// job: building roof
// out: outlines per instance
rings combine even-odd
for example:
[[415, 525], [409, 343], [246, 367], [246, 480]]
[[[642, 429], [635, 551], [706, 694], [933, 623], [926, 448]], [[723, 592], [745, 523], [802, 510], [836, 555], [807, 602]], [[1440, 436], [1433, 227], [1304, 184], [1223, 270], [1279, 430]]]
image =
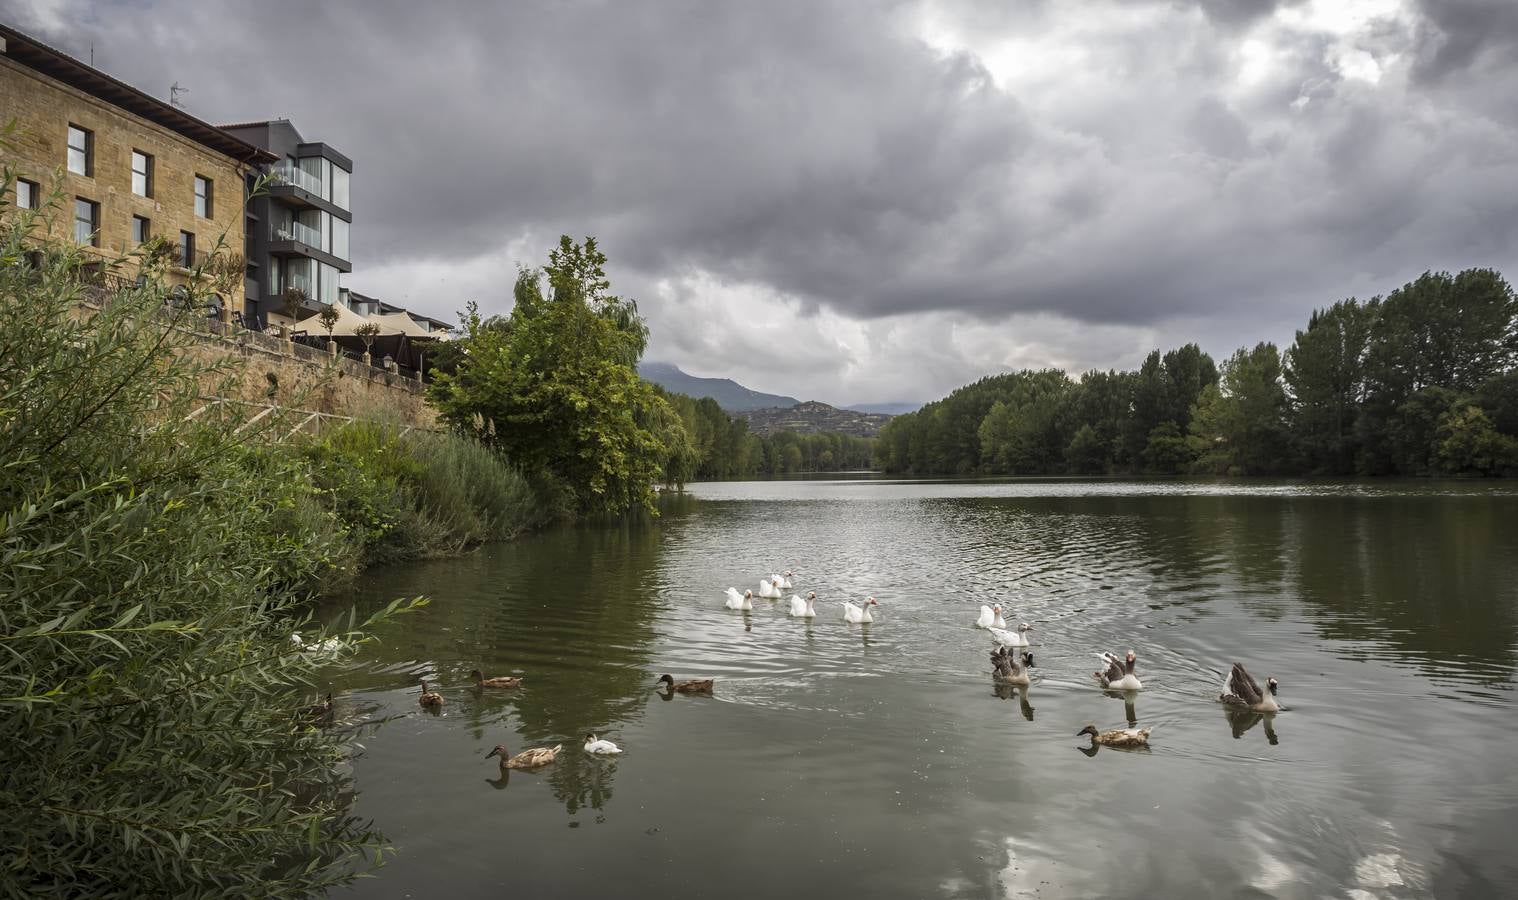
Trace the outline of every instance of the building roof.
[[356, 300], [360, 302], [377, 304], [377, 316], [386, 316], [403, 313], [414, 320], [429, 323], [437, 327], [451, 332], [456, 328], [455, 324], [447, 321], [410, 311], [378, 298], [349, 289], [350, 302]]
[[245, 163], [269, 163], [278, 160], [275, 155], [252, 145], [198, 118], [171, 104], [153, 97], [8, 26], [0, 25], [0, 47], [7, 58], [139, 116], [227, 156]]

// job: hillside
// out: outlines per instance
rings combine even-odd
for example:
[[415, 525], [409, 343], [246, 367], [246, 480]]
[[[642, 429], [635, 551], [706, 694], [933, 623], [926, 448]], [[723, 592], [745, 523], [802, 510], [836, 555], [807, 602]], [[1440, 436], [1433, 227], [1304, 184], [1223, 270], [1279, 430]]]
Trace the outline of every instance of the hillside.
[[850, 405], [842, 408], [849, 410], [862, 413], [880, 414], [895, 416], [915, 412], [925, 404], [918, 402], [889, 402], [887, 403], [867, 403]]
[[852, 410], [839, 409], [818, 401], [808, 401], [785, 408], [774, 407], [736, 412], [733, 415], [747, 420], [751, 431], [763, 436], [783, 431], [802, 433], [836, 432], [864, 437], [874, 437], [892, 416], [883, 414], [863, 413]]
[[673, 392], [697, 398], [709, 397], [730, 414], [766, 408], [787, 408], [796, 406], [800, 401], [792, 397], [756, 392], [728, 378], [706, 378], [689, 375], [670, 363], [645, 362], [639, 365], [639, 374], [645, 379]]

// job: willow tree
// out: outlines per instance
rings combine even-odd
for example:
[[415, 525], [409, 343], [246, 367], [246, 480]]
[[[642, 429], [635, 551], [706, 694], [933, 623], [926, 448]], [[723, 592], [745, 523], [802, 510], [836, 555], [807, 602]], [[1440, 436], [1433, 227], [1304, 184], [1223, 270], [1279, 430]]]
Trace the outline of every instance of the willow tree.
[[456, 371], [438, 376], [429, 396], [447, 423], [472, 430], [526, 470], [549, 474], [571, 492], [581, 513], [619, 513], [634, 507], [653, 508], [653, 486], [664, 479], [671, 446], [687, 441], [680, 418], [635, 370], [649, 334], [634, 302], [612, 295], [604, 270], [605, 257], [590, 237], [580, 245], [565, 236], [543, 270], [522, 269], [514, 286], [515, 307], [504, 324], [483, 318], [472, 305], [464, 317], [465, 335], [458, 349]]

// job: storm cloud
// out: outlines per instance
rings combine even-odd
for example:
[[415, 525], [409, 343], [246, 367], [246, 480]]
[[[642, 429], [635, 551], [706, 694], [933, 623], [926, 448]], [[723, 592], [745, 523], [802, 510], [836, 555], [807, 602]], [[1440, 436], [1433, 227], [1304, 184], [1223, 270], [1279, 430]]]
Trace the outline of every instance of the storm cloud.
[[55, 0], [6, 6], [6, 19], [73, 54], [159, 96], [178, 80], [192, 113], [221, 123], [283, 116], [355, 158], [352, 287], [445, 316], [473, 298], [487, 311], [505, 311], [516, 265], [540, 263], [557, 234], [596, 235], [611, 257], [614, 285], [638, 299], [655, 333], [650, 356], [773, 391], [840, 402], [929, 399], [988, 372], [1024, 366], [1133, 366], [1150, 347], [1197, 340], [1216, 355], [1264, 338], [1286, 343], [1314, 306], [1384, 291], [1429, 269], [1518, 266], [1518, 8], [1505, 0], [1301, 0], [1062, 4], [1049, 2], [510, 3], [487, 9], [468, 3], [337, 2], [240, 4], [214, 0], [119, 4]]

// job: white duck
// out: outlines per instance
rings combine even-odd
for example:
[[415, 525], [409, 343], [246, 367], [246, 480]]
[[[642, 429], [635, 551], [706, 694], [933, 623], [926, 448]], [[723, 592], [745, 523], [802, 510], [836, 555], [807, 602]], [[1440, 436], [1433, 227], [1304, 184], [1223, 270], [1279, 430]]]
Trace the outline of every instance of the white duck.
[[1267, 688], [1264, 692], [1240, 663], [1235, 662], [1225, 680], [1219, 700], [1227, 705], [1249, 709], [1256, 712], [1269, 713], [1279, 712], [1281, 708], [1276, 699], [1278, 683], [1273, 677], [1267, 678]]
[[1006, 629], [1006, 624], [1000, 603], [990, 606], [981, 605], [979, 617], [976, 622], [976, 627], [985, 628], [994, 628]]
[[1015, 648], [1031, 646], [1031, 642], [1027, 636], [1027, 632], [1033, 630], [1033, 626], [1023, 621], [1015, 631], [1003, 628], [993, 627], [988, 628], [994, 642], [1002, 646]]
[[725, 592], [726, 597], [725, 604], [726, 608], [737, 610], [752, 611], [752, 599], [753, 595], [752, 591], [745, 591], [741, 596], [735, 588], [729, 587]]
[[1135, 673], [1136, 655], [1130, 648], [1123, 661], [1109, 653], [1103, 653], [1102, 658], [1107, 665], [1105, 670], [1093, 672], [1093, 675], [1103, 688], [1110, 690], [1135, 691], [1142, 688], [1142, 683]]
[[583, 751], [591, 754], [602, 755], [617, 755], [623, 752], [617, 745], [610, 741], [602, 739], [598, 739], [594, 733], [587, 733]]
[[789, 590], [793, 589], [792, 579], [793, 571], [788, 569], [783, 576], [772, 576], [772, 580], [778, 579], [777, 586], [784, 590]]
[[790, 599], [789, 616], [811, 618], [816, 616], [814, 605], [816, 597], [815, 592], [809, 592], [805, 599], [793, 594]]
[[857, 605], [851, 601], [845, 601], [843, 605], [844, 609], [844, 618], [847, 623], [854, 624], [872, 623], [873, 619], [870, 607], [879, 605], [875, 598], [871, 596], [866, 599], [863, 604]]
[[780, 576], [776, 575], [760, 581], [760, 587], [758, 596], [763, 599], [780, 599], [783, 595], [779, 584]]

